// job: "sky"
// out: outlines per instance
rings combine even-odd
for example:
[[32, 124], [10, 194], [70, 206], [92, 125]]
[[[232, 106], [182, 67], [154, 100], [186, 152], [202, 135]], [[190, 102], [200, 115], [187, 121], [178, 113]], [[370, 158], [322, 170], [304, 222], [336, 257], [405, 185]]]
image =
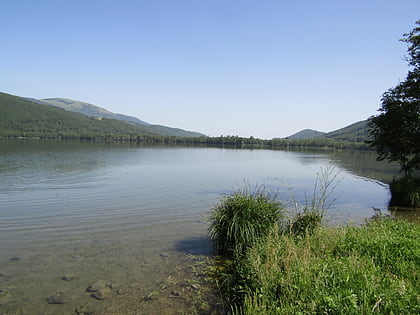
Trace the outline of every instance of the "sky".
[[0, 91], [19, 96], [42, 98], [61, 97], [91, 103], [114, 112], [138, 117], [146, 122], [200, 132], [210, 136], [231, 135], [268, 139], [288, 136], [303, 129], [313, 129], [326, 132], [335, 130], [377, 114], [382, 93], [404, 80], [409, 69], [405, 58], [408, 46], [399, 40], [406, 33], [412, 30], [420, 16], [420, 1], [416, 0], [311, 0], [119, 0], [1, 0], [0, 37]]

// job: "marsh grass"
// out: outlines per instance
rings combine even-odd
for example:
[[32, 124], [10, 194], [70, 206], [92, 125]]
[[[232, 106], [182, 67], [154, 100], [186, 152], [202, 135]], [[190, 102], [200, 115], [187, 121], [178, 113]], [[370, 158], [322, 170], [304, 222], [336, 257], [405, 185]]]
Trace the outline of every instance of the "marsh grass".
[[273, 230], [265, 240], [252, 247], [242, 263], [248, 266], [249, 274], [244, 277], [252, 278], [253, 284], [243, 300], [243, 309], [235, 314], [414, 314], [420, 313], [419, 278], [420, 254], [420, 230], [419, 225], [388, 219], [380, 219], [362, 227], [319, 228], [312, 234], [299, 239]]
[[255, 242], [266, 236], [268, 232], [273, 226], [279, 222], [283, 215], [281, 206], [275, 194], [271, 194], [266, 190], [264, 186], [257, 186], [252, 190], [248, 184], [244, 189], [237, 191], [230, 195], [223, 197], [220, 203], [213, 208], [210, 213], [210, 218], [209, 235], [214, 253], [229, 258], [242, 256], [248, 248]]
[[280, 221], [283, 217], [283, 213], [281, 205], [276, 194], [272, 194], [268, 193], [264, 186], [257, 186], [252, 189], [247, 184], [244, 189], [237, 191], [230, 195], [223, 197], [218, 205], [211, 210], [210, 215], [209, 237], [212, 245], [213, 251], [218, 257], [215, 261], [215, 266], [214, 270], [216, 284], [224, 301], [233, 309], [242, 304], [245, 295], [248, 289], [253, 285], [251, 279], [248, 275], [250, 274], [249, 266], [241, 263], [249, 249], [258, 242], [266, 238], [269, 232], [274, 226], [278, 226]]
[[294, 198], [293, 203], [295, 206], [295, 215], [289, 223], [289, 232], [296, 236], [303, 236], [307, 233], [312, 234], [314, 230], [322, 224], [325, 219], [326, 213], [332, 206], [336, 199], [334, 195], [335, 189], [341, 180], [337, 179], [339, 174], [332, 165], [328, 165], [327, 167], [321, 168], [317, 174], [316, 180], [311, 198], [305, 197], [305, 202], [302, 208]]

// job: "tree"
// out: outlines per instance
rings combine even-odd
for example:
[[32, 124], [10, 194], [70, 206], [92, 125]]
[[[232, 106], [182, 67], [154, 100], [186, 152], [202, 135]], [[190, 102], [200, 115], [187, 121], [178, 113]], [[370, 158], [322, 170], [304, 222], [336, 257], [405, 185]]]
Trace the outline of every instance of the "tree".
[[398, 161], [406, 178], [411, 177], [413, 170], [420, 169], [420, 20], [416, 22], [417, 26], [409, 33], [404, 35], [403, 41], [408, 44], [408, 54], [407, 61], [412, 68], [408, 73], [406, 79], [395, 87], [390, 89], [382, 95], [382, 105], [379, 110], [380, 114], [369, 118], [369, 131], [370, 139], [368, 143], [375, 148], [379, 155], [378, 160]]

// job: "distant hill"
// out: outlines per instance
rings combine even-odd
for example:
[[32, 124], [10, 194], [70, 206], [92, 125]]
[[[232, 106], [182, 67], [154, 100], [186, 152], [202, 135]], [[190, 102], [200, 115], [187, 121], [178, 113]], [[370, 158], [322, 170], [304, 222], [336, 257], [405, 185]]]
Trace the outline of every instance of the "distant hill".
[[44, 104], [39, 103], [23, 98], [3, 93], [0, 93], [0, 136], [18, 136], [41, 137], [89, 137], [109, 135], [117, 136], [130, 134], [141, 135], [147, 134], [152, 135], [145, 128], [114, 119], [99, 119], [91, 117], [78, 113], [70, 112], [63, 109]]
[[62, 98], [47, 98], [49, 99], [34, 100], [37, 102], [54, 106], [64, 109], [68, 111], [81, 113], [90, 117], [113, 119], [120, 120], [145, 127], [146, 130], [150, 133], [166, 136], [189, 137], [197, 137], [204, 136], [204, 134], [196, 132], [183, 130], [183, 129], [157, 125], [152, 125], [135, 117], [114, 113], [109, 111], [104, 108], [91, 104], [74, 100]]
[[44, 102], [16, 96], [0, 92], [0, 136], [59, 137], [68, 137], [72, 138], [89, 137], [134, 137], [143, 135], [154, 136], [176, 136], [193, 137], [201, 134], [187, 131], [180, 129], [156, 125], [140, 124], [121, 120], [96, 117], [90, 117], [84, 114], [66, 110], [55, 106], [49, 105]]
[[288, 139], [293, 140], [305, 140], [317, 138], [324, 136], [325, 134], [326, 133], [310, 129], [305, 129], [303, 130], [298, 132], [288, 137]]
[[325, 133], [319, 131], [307, 129], [298, 132], [288, 137], [288, 139], [293, 140], [301, 140], [318, 139], [327, 138], [336, 140], [340, 141], [359, 142], [363, 142], [368, 139], [368, 120], [357, 122], [345, 127], [331, 132]]
[[352, 124], [343, 128], [327, 133], [325, 137], [337, 140], [347, 141], [354, 142], [363, 142], [368, 139], [368, 131], [369, 129], [367, 120], [363, 120]]
[[91, 117], [106, 118], [111, 119], [122, 120], [134, 123], [141, 125], [151, 125], [135, 117], [119, 114], [114, 113], [109, 111], [104, 108], [91, 104], [79, 101], [69, 99], [61, 98], [46, 98], [48, 99], [35, 100], [40, 103], [41, 103], [55, 106], [64, 109], [68, 111], [77, 112]]

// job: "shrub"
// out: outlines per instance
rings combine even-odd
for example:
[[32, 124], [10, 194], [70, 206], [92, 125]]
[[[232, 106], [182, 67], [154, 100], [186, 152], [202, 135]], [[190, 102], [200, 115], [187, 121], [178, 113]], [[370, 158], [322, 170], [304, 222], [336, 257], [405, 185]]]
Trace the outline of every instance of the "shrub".
[[399, 206], [416, 207], [420, 207], [420, 178], [413, 178], [407, 177], [409, 178], [394, 179], [392, 183], [390, 184], [391, 196], [390, 206]]

